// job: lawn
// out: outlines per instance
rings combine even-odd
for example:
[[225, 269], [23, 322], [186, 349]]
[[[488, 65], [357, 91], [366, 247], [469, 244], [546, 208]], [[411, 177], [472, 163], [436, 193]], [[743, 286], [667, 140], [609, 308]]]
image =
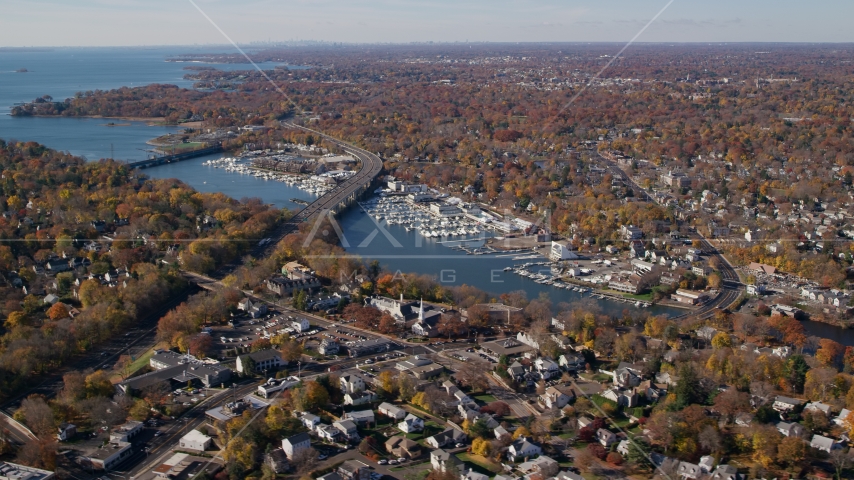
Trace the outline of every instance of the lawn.
[[[430, 462], [420, 463], [421, 464], [391, 467], [390, 470], [394, 472], [407, 471], [411, 471], [415, 473], [406, 474], [405, 478], [410, 479], [418, 480], [422, 480], [432, 471], [432, 467]], [[419, 469], [424, 469], [420, 471], [416, 471]]]
[[189, 143], [184, 143], [173, 145], [160, 147], [161, 150], [168, 153], [173, 153], [192, 150], [203, 148], [206, 144], [199, 142], [187, 142]]
[[[148, 366], [151, 358], [153, 356], [155, 348], [153, 347], [132, 361], [127, 371], [129, 377], [138, 371]], [[114, 371], [111, 375], [111, 380], [118, 382], [122, 380], [121, 376], [123, 372]]]
[[651, 293], [639, 294], [629, 294], [625, 293], [622, 295], [626, 298], [648, 302], [652, 302], [652, 293], [650, 292]]
[[481, 395], [477, 395], [474, 397], [475, 399], [488, 404], [489, 403], [494, 402], [497, 400], [493, 395], [487, 394], [483, 394]]
[[500, 465], [482, 456], [464, 452], [456, 455], [460, 460], [473, 464], [475, 466], [474, 470], [479, 471], [484, 474], [497, 473], [503, 471]]

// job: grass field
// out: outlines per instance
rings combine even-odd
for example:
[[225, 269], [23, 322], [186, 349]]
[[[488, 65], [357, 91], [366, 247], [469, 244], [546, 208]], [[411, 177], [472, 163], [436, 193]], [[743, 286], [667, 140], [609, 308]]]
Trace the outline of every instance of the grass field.
[[[128, 368], [126, 372], [131, 377], [133, 374], [149, 365], [149, 360], [153, 355], [156, 347], [150, 349], [135, 359]], [[109, 377], [115, 383], [122, 381], [122, 372], [114, 370]]]
[[184, 143], [173, 145], [160, 147], [160, 151], [161, 150], [167, 153], [174, 153], [193, 150], [203, 148], [206, 144], [199, 142], [187, 142], [189, 143]]
[[456, 455], [461, 460], [475, 465], [475, 470], [482, 470], [482, 473], [497, 473], [503, 471], [500, 465], [482, 456], [463, 452]]
[[489, 403], [494, 402], [497, 400], [493, 395], [488, 394], [484, 394], [482, 395], [476, 395], [474, 398], [485, 403]]

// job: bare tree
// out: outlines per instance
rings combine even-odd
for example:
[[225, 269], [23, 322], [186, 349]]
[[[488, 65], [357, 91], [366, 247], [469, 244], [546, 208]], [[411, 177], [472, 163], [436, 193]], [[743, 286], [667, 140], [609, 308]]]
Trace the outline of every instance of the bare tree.
[[469, 387], [473, 390], [480, 391], [486, 391], [489, 387], [489, 383], [486, 376], [491, 369], [490, 364], [482, 360], [478, 360], [471, 358], [460, 366], [457, 370], [454, 376], [461, 385]]
[[852, 466], [852, 459], [849, 453], [846, 452], [842, 449], [837, 449], [830, 452], [829, 459], [835, 470], [837, 479], [841, 480], [843, 471]]
[[317, 465], [318, 459], [318, 452], [312, 448], [307, 449], [301, 449], [295, 452], [293, 456], [289, 459], [298, 474], [303, 475], [308, 473]]

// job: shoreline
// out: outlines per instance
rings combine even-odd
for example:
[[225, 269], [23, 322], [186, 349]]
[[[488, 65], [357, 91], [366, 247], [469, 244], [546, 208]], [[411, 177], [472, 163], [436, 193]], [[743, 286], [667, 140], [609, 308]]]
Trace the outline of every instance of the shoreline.
[[165, 117], [144, 117], [122, 116], [83, 115], [68, 116], [60, 115], [43, 115], [33, 114], [31, 115], [17, 115], [14, 117], [59, 118], [81, 118], [92, 119], [115, 120], [122, 120], [126, 121], [146, 123], [150, 126], [171, 126], [180, 127], [185, 124], [171, 124], [165, 123]]

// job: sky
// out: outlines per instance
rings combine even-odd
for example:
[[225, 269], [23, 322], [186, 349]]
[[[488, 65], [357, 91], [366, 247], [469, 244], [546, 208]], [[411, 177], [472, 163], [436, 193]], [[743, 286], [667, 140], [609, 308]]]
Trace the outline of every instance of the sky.
[[[227, 36], [239, 43], [303, 40], [355, 43], [460, 42], [626, 42], [636, 36], [639, 42], [854, 42], [854, 31], [849, 22], [854, 16], [854, 3], [850, 0], [820, 0], [813, 2], [786, 0], [674, 0], [644, 32], [640, 32], [670, 0], [2, 0], [0, 11], [0, 47], [49, 46], [102, 46], [228, 44]], [[217, 26], [218, 30], [199, 10], [204, 12]]]

